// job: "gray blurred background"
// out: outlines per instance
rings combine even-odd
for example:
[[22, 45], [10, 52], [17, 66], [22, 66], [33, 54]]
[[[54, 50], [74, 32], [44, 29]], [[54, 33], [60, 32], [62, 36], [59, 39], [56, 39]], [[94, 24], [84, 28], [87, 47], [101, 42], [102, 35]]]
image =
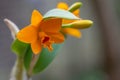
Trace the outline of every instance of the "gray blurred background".
[[43, 14], [44, 14], [49, 10], [55, 8], [58, 2], [62, 2], [60, 1], [66, 2], [70, 5], [76, 1], [80, 1], [84, 4], [83, 5], [80, 10], [81, 10], [80, 14], [81, 18], [85, 19], [89, 19], [93, 21], [94, 21], [94, 25], [90, 28], [89, 29], [81, 30], [82, 34], [82, 38], [80, 39], [79, 39], [69, 36], [64, 45], [61, 49], [60, 49], [58, 54], [54, 60], [49, 66], [48, 68], [41, 73], [33, 77], [33, 80], [120, 80], [120, 34], [120, 4], [120, 0], [4, 0], [0, 0], [0, 48], [1, 53], [0, 60], [0, 80], [9, 80], [9, 78], [10, 72], [14, 64], [16, 56], [13, 53], [10, 48], [11, 44], [13, 40], [11, 36], [10, 32], [7, 27], [3, 21], [4, 18], [8, 18], [14, 22], [18, 25], [20, 29], [29, 24], [30, 22], [31, 13], [33, 9], [37, 9]]

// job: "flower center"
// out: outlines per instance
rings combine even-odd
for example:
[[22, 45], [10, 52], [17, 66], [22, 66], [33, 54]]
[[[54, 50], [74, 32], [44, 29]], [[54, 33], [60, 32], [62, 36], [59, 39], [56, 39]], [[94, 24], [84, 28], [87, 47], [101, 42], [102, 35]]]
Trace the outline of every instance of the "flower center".
[[47, 47], [51, 52], [53, 50], [52, 45], [53, 41], [51, 41], [50, 37], [44, 32], [39, 32], [39, 38], [43, 46], [43, 47]]
[[50, 40], [50, 38], [45, 36], [42, 42], [43, 43], [44, 43]]

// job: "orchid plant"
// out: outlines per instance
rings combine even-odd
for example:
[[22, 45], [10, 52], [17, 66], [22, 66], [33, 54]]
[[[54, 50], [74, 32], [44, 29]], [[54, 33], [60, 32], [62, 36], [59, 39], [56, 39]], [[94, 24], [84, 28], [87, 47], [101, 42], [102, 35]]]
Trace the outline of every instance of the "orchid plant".
[[32, 76], [41, 72], [48, 67], [48, 66], [54, 59], [56, 55], [58, 50], [62, 45], [67, 38], [67, 35], [70, 35], [79, 38], [81, 37], [81, 32], [78, 30], [81, 29], [89, 28], [93, 23], [91, 20], [86, 20], [80, 17], [79, 14], [80, 10], [78, 9], [80, 8], [82, 4], [81, 2], [77, 2], [72, 5], [69, 7], [66, 3], [62, 2], [60, 2], [57, 6], [57, 8], [49, 10], [47, 13], [42, 16], [42, 15], [37, 9], [33, 10], [31, 17], [31, 21], [29, 25], [25, 26], [23, 29], [19, 30], [19, 29], [15, 23], [8, 19], [4, 19], [4, 21], [9, 28], [12, 34], [13, 39], [14, 39], [11, 47], [12, 51], [16, 54], [17, 59], [12, 71], [11, 74], [10, 80], [31, 80], [31, 78]]

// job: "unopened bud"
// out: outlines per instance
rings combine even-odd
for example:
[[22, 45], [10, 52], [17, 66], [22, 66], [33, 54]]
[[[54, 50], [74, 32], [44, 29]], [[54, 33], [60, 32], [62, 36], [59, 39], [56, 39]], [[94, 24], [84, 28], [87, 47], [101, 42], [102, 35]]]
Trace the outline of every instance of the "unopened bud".
[[68, 11], [73, 12], [78, 9], [82, 6], [82, 3], [81, 2], [77, 2], [75, 3], [69, 7]]
[[93, 23], [93, 21], [89, 20], [79, 20], [77, 21], [76, 21], [70, 24], [72, 28], [82, 29], [89, 28]]

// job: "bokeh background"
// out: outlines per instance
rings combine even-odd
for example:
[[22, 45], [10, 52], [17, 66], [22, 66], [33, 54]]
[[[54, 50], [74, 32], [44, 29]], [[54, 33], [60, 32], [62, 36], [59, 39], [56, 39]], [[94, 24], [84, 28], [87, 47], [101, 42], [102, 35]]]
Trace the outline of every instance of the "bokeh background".
[[80, 14], [81, 18], [85, 19], [89, 19], [93, 21], [94, 21], [94, 23], [92, 27], [88, 29], [83, 30], [79, 30], [82, 32], [82, 37], [83, 38], [79, 39], [69, 36], [68, 38], [65, 42], [64, 46], [59, 50], [58, 54], [54, 60], [49, 66], [48, 68], [41, 73], [33, 77], [33, 80], [120, 80], [120, 28], [120, 0], [4, 0], [0, 0], [0, 50], [0, 80], [9, 80], [9, 76], [12, 68], [14, 64], [16, 56], [13, 53], [10, 48], [11, 44], [13, 40], [12, 38], [9, 30], [3, 21], [4, 18], [8, 18], [14, 22], [18, 25], [20, 29], [29, 24], [30, 20], [31, 13], [33, 9], [37, 9], [43, 14], [47, 12], [49, 10], [55, 8], [58, 2], [65, 2], [69, 4], [70, 5], [76, 1], [80, 1], [84, 4], [83, 5], [80, 10], [81, 10]]

